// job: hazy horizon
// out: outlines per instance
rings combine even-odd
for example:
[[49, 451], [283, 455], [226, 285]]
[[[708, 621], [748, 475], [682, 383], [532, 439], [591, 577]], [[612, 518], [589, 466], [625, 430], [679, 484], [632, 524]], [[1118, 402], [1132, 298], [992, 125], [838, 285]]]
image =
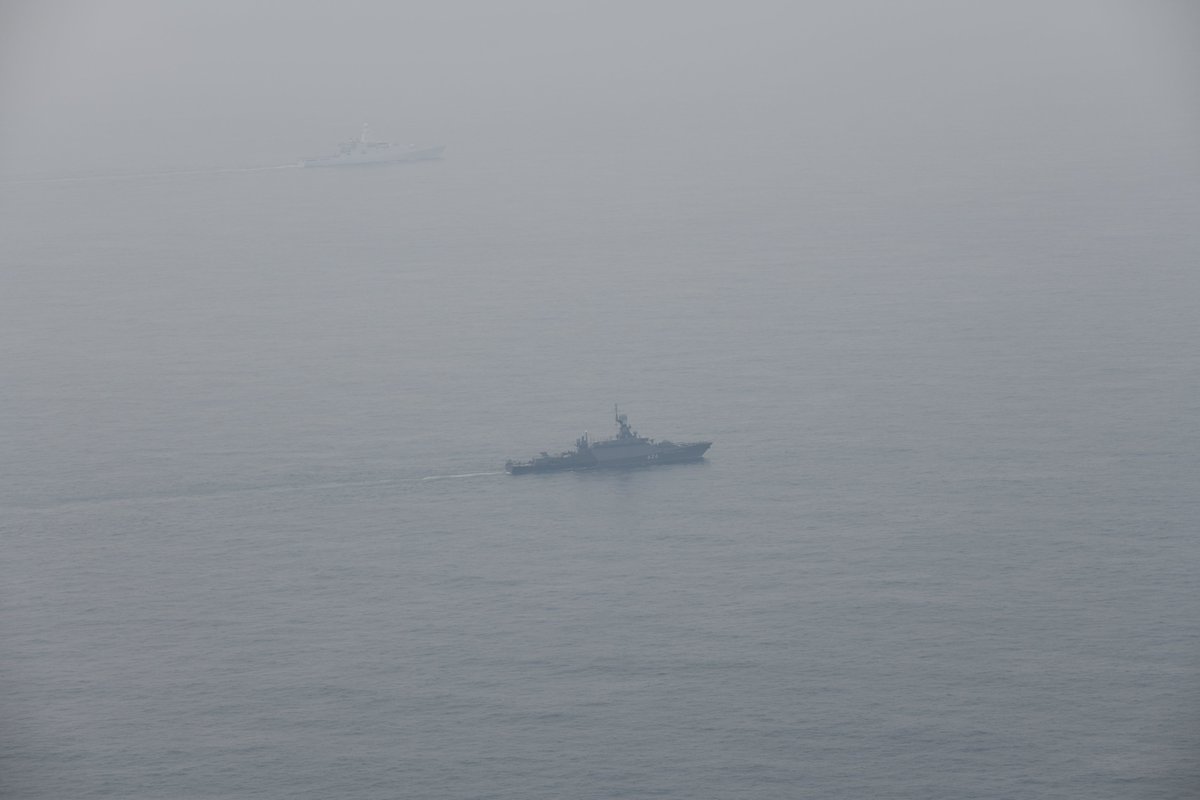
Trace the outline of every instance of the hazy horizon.
[[751, 169], [846, 169], [852, 172], [973, 169], [983, 177], [1024, 168], [1037, 175], [1056, 168], [1134, 171], [1143, 163], [1194, 167], [1200, 108], [1194, 78], [1200, 71], [1200, 13], [1184, 2], [920, 3], [710, 3], [595, 4], [538, 2], [401, 5], [380, 2], [290, 3], [284, 8], [228, 2], [187, 5], [131, 1], [9, 3], [0, 14], [0, 174], [291, 163], [354, 135], [363, 121], [392, 141], [443, 143], [462, 156], [631, 153], [635, 157], [742, 161]]

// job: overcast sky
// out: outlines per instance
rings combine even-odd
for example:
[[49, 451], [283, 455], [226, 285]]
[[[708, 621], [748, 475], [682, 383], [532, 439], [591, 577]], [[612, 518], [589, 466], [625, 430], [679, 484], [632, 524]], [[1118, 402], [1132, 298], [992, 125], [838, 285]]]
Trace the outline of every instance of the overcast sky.
[[566, 0], [418, 3], [359, 0], [278, 2], [123, 0], [10, 0], [0, 8], [0, 172], [287, 161], [329, 149], [367, 120], [387, 139], [448, 144], [458, 156], [530, 149], [557, 152], [631, 146], [695, 156], [747, 149], [763, 157], [847, 160], [888, 152], [900, 160], [943, 154], [965, 158], [1027, 153], [1050, 160], [1072, 151], [1082, 158], [1135, 158], [1138, 152], [1194, 150], [1200, 115], [1200, 14], [1185, 0], [1018, 0], [999, 2], [851, 0], [847, 2], [570, 2]]

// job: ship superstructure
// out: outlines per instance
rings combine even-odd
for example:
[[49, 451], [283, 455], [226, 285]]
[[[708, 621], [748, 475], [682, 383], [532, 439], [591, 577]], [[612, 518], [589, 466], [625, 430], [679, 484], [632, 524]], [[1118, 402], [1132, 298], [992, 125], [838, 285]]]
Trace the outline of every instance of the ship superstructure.
[[629, 426], [627, 416], [614, 406], [614, 415], [618, 428], [618, 434], [609, 440], [591, 441], [586, 433], [575, 441], [575, 449], [554, 455], [544, 452], [531, 460], [519, 462], [510, 460], [505, 465], [506, 471], [513, 475], [540, 472], [618, 467], [627, 467], [700, 461], [712, 443], [705, 441], [678, 444], [670, 441], [657, 441], [640, 435]]
[[322, 167], [433, 160], [441, 157], [444, 146], [420, 147], [400, 145], [372, 140], [368, 125], [364, 123], [359, 137], [341, 143], [336, 155], [301, 160], [302, 167]]

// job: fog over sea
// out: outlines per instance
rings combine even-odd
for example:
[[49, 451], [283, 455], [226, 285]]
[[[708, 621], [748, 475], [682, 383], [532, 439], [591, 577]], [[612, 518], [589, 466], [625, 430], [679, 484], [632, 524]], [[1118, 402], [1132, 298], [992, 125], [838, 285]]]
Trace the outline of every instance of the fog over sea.
[[[1200, 789], [1200, 426], [1200, 168], [1183, 126], [1112, 116], [1114, 129], [1044, 116], [957, 132], [907, 121], [895, 132], [816, 117], [801, 126], [767, 126], [776, 86], [716, 128], [722, 110], [643, 109], [650, 124], [548, 115], [489, 136], [457, 121], [441, 162], [335, 169], [295, 168], [302, 149], [277, 141], [275, 158], [149, 159], [93, 169], [9, 169], [0, 179], [0, 638], [0, 796], [28, 800], [707, 798], [771, 799], [1190, 798]], [[504, 461], [568, 449], [579, 435], [611, 436], [615, 402], [643, 436], [714, 442], [703, 463], [629, 470], [507, 476]]]
[[[1178, 797], [1194, 785], [1197, 730], [1197, 271], [1199, 198], [1193, 185], [991, 184], [986, 194], [914, 184], [898, 196], [826, 175], [744, 170], [738, 163], [686, 164], [525, 154], [498, 163], [451, 151], [443, 162], [340, 170], [285, 170], [8, 185], [4, 324], [4, 777], [9, 797], [1092, 797]], [[503, 460], [566, 448], [582, 430], [608, 435], [615, 400], [644, 435], [715, 441], [706, 463], [607, 473], [507, 476]]]

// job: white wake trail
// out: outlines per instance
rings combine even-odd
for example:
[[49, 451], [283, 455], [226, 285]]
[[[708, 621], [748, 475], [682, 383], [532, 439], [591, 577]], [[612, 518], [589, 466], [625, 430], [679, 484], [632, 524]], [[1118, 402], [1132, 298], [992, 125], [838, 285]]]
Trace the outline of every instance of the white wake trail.
[[428, 481], [448, 479], [459, 478], [467, 478], [500, 475], [505, 474], [501, 471], [491, 471], [489, 472], [468, 473], [462, 474], [429, 476], [421, 479], [423, 481]]

